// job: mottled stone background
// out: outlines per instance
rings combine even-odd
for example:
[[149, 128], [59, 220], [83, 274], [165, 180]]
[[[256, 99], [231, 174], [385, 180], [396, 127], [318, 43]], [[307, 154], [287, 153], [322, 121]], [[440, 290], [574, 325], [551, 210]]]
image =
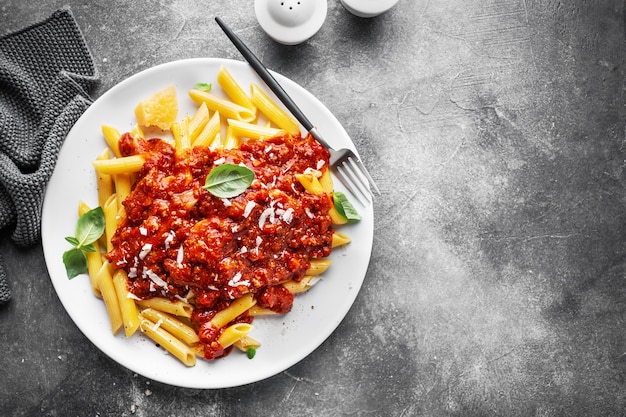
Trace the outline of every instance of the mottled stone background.
[[252, 1], [150, 1], [4, 0], [0, 5], [1, 35], [48, 17], [55, 10], [69, 3], [93, 54], [102, 80], [97, 96], [130, 75], [159, 63], [185, 58], [208, 56], [242, 59], [212, 20], [220, 14], [270, 68], [286, 75], [314, 93], [346, 127], [384, 194], [375, 201], [375, 232], [372, 258], [366, 280], [353, 308], [334, 334], [313, 354], [290, 369], [263, 382], [233, 389], [202, 391], [170, 387], [133, 374], [106, 357], [76, 329], [59, 302], [48, 277], [41, 247], [17, 248], [3, 235], [0, 244], [13, 292], [13, 300], [0, 308], [0, 414], [8, 416], [376, 416], [626, 416], [626, 289], [625, 274], [626, 246], [625, 207], [624, 2], [616, 0], [402, 0], [388, 13], [370, 20], [353, 17], [335, 0], [328, 1], [328, 16], [320, 32], [301, 46], [282, 46], [267, 37], [256, 21]]

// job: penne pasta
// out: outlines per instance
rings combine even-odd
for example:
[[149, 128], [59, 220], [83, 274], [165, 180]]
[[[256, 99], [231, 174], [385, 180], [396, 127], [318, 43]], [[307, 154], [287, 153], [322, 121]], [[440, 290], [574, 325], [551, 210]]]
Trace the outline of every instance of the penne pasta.
[[255, 300], [252, 293], [244, 295], [243, 297], [237, 299], [230, 304], [230, 306], [218, 312], [210, 322], [214, 328], [221, 328], [225, 326], [240, 315], [242, 314], [251, 307], [256, 304], [256, 298]]
[[118, 298], [113, 281], [111, 271], [111, 266], [108, 262], [104, 262], [97, 274], [97, 284], [102, 296], [109, 318], [112, 333], [115, 334], [123, 327], [123, 320]]
[[272, 122], [281, 129], [292, 135], [300, 135], [300, 126], [290, 115], [279, 106], [255, 84], [251, 84], [251, 90], [252, 102], [254, 106]]
[[98, 172], [106, 174], [115, 174], [135, 172], [141, 170], [145, 161], [144, 157], [140, 154], [112, 159], [102, 160], [93, 160], [93, 166]]
[[258, 140], [261, 140], [273, 137], [284, 131], [279, 129], [263, 126], [252, 123], [243, 122], [232, 119], [227, 120], [229, 126], [232, 130], [234, 136]]
[[311, 174], [296, 174], [295, 177], [306, 190], [315, 195], [320, 195], [325, 193], [325, 191], [317, 177]]
[[118, 207], [116, 194], [111, 194], [103, 206], [102, 206], [105, 218], [105, 233], [104, 231], [107, 252], [113, 249], [111, 239], [115, 232], [117, 228], [117, 221]]
[[250, 97], [249, 97], [224, 66], [221, 66], [216, 79], [226, 94], [232, 101], [241, 106], [249, 109], [253, 112], [257, 111]]
[[218, 340], [218, 343], [225, 349], [229, 347], [239, 340], [245, 336], [252, 330], [252, 325], [245, 323], [237, 323], [228, 327], [223, 331]]
[[173, 316], [164, 312], [150, 308], [148, 308], [141, 311], [141, 316], [146, 318], [155, 323], [160, 323], [161, 327], [177, 338], [189, 345], [195, 344], [199, 342], [199, 338], [194, 329]]
[[140, 322], [141, 331], [179, 360], [185, 365], [190, 367], [195, 365], [196, 361], [196, 356], [194, 352], [191, 348], [155, 323], [146, 318], [141, 315]]
[[310, 265], [305, 274], [305, 276], [316, 276], [321, 274], [327, 270], [330, 266], [333, 260], [327, 259], [310, 259]]
[[139, 326], [139, 322], [138, 311], [134, 299], [129, 294], [127, 287], [128, 283], [127, 282], [128, 278], [126, 272], [118, 268], [113, 275], [113, 282], [117, 296], [122, 318], [126, 336], [127, 338], [133, 335]]
[[173, 315], [175, 316], [189, 318], [193, 310], [192, 304], [179, 300], [174, 301], [161, 297], [153, 297], [153, 298], [141, 300], [137, 300], [136, 303], [142, 307], [149, 308]]
[[234, 345], [236, 347], [240, 350], [244, 352], [248, 352], [248, 349], [253, 348], [258, 349], [261, 345], [261, 343], [253, 338], [247, 335], [245, 335], [235, 342]]
[[120, 211], [123, 207], [122, 203], [131, 192], [131, 177], [129, 173], [121, 173], [113, 175], [113, 178], [115, 187], [115, 191], [117, 202], [118, 211], [119, 209]]
[[209, 111], [206, 105], [206, 103], [202, 103], [197, 110], [189, 122], [188, 130], [189, 134], [190, 142], [193, 143], [196, 138], [210, 120]]
[[248, 314], [255, 317], [260, 316], [275, 315], [279, 314], [267, 308], [261, 307], [257, 305], [254, 305], [248, 310]]
[[[87, 262], [87, 270], [90, 280], [93, 292], [96, 297], [103, 298], [97, 282], [97, 276], [99, 271], [102, 266], [102, 259], [100, 249], [100, 245], [98, 241], [93, 243], [95, 248], [95, 252], [86, 252]], [[79, 217], [92, 209], [83, 201], [79, 201], [78, 215]]]
[[215, 139], [219, 134], [221, 128], [221, 124], [220, 115], [219, 111], [215, 111], [198, 135], [194, 138], [193, 142], [193, 146], [213, 147], [212, 145]]
[[325, 193], [330, 194], [334, 191], [334, 186], [330, 171], [330, 170], [326, 168], [322, 170], [322, 174], [319, 178], [320, 185], [321, 185]]
[[256, 119], [256, 115], [252, 110], [204, 91], [194, 89], [189, 91], [190, 98], [199, 104], [205, 103], [209, 110], [218, 111], [223, 115], [227, 117], [247, 122], [251, 122]]
[[234, 135], [232, 126], [228, 126], [226, 131], [226, 135], [223, 142], [222, 147], [225, 149], [231, 149], [239, 147], [240, 143], [240, 141], [236, 135]]
[[185, 118], [180, 122], [176, 122], [172, 124], [171, 128], [174, 138], [176, 151], [179, 156], [185, 151], [191, 149], [191, 142], [189, 134], [189, 118]]
[[119, 140], [121, 136], [120, 132], [115, 127], [108, 125], [102, 125], [101, 130], [105, 140], [109, 147], [113, 152], [115, 157], [120, 157], [121, 155], [119, 149]]
[[334, 248], [345, 245], [351, 242], [351, 238], [346, 235], [336, 231], [333, 233], [332, 242], [332, 248]]
[[[96, 171], [96, 175], [98, 198], [98, 205], [103, 206], [105, 202], [108, 198], [114, 191], [114, 184], [112, 176], [108, 174], [98, 171]], [[110, 151], [109, 149], [106, 149], [95, 159], [100, 160], [109, 160]]]
[[285, 288], [293, 294], [301, 293], [307, 291], [311, 288], [318, 282], [319, 278], [312, 276], [305, 276], [299, 281], [294, 281], [292, 280], [284, 282], [283, 285]]
[[142, 128], [139, 124], [135, 124], [130, 133], [133, 138], [145, 138], [145, 134]]

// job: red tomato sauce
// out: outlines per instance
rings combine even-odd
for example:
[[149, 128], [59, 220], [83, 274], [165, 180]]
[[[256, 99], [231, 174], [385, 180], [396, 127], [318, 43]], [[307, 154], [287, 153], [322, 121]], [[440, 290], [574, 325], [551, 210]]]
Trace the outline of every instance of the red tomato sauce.
[[[129, 277], [129, 292], [142, 299], [158, 296], [173, 298], [192, 298], [195, 305], [192, 321], [205, 348], [205, 358], [210, 359], [227, 354], [216, 344], [221, 330], [210, 328], [210, 319], [234, 300], [247, 293], [254, 293], [258, 305], [280, 313], [287, 313], [292, 307], [293, 295], [279, 284], [287, 280], [300, 280], [310, 265], [310, 258], [323, 258], [330, 255], [333, 231], [328, 211], [333, 203], [327, 195], [318, 196], [307, 192], [293, 175], [305, 172], [307, 168], [324, 169], [328, 167], [329, 152], [309, 135], [305, 137], [282, 135], [266, 140], [243, 143], [238, 149], [219, 150], [197, 147], [178, 156], [172, 145], [161, 139], [137, 139], [125, 133], [120, 140], [120, 151], [123, 156], [142, 154], [146, 161], [130, 194], [124, 201], [125, 215], [112, 239], [114, 249], [106, 255], [114, 266], [125, 270]], [[255, 179], [249, 188], [237, 197], [226, 199], [216, 197], [203, 188], [207, 176], [212, 168], [223, 163], [244, 164], [255, 173]], [[234, 321], [252, 322], [252, 317], [240, 317]]]

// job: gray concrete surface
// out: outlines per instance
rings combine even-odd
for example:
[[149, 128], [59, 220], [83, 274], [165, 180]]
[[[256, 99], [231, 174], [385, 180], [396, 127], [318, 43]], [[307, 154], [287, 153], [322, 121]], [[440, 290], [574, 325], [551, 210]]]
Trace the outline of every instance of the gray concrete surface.
[[47, 275], [41, 247], [16, 248], [5, 235], [0, 242], [13, 292], [12, 302], [0, 308], [0, 414], [10, 416], [265, 416], [621, 416], [626, 414], [626, 286], [625, 167], [624, 50], [624, 5], [622, 1], [492, 0], [459, 1], [402, 0], [392, 11], [369, 21], [347, 14], [339, 2], [330, 0], [328, 16], [320, 32], [304, 44], [292, 48], [274, 43], [263, 32], [254, 18], [253, 1], [39, 1], [5, 0], [0, 6], [0, 30], [4, 34], [44, 18], [63, 5], [69, 4], [87, 39], [102, 78], [98, 95], [128, 76], [153, 65], [182, 58], [209, 56], [241, 59], [212, 20], [220, 14], [272, 69], [284, 74], [313, 92], [344, 123], [384, 194], [375, 201], [375, 233], [372, 257], [364, 286], [348, 316], [326, 342], [302, 362], [266, 381], [232, 389], [200, 391], [171, 387], [137, 376], [108, 359], [77, 330], [60, 304]]

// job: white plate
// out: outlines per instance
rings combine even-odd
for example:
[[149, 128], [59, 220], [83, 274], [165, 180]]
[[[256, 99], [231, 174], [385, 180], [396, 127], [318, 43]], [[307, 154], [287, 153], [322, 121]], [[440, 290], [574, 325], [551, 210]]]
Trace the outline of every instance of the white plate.
[[[207, 389], [237, 386], [259, 381], [284, 371], [310, 354], [336, 329], [351, 307], [363, 282], [369, 262], [373, 238], [373, 211], [371, 206], [363, 207], [354, 202], [363, 217], [360, 222], [341, 229], [354, 240], [348, 246], [335, 250], [331, 257], [334, 262], [317, 286], [307, 293], [296, 296], [292, 311], [284, 316], [255, 319], [252, 335], [263, 344], [252, 361], [242, 353], [233, 351], [228, 357], [214, 361], [199, 360], [195, 367], [188, 368], [138, 332], [127, 340], [123, 334], [112, 335], [104, 303], [93, 295], [86, 275], [68, 280], [61, 256], [70, 247], [63, 238], [74, 233], [78, 201], [83, 200], [93, 207], [97, 206], [95, 175], [91, 162], [106, 146], [100, 130], [102, 124], [109, 124], [128, 132], [136, 123], [133, 110], [139, 100], [170, 84], [174, 84], [178, 90], [179, 119], [186, 114], [193, 114], [196, 106], [185, 92], [198, 82], [211, 82], [217, 95], [220, 89], [216, 79], [220, 65], [225, 65], [239, 83], [246, 88], [252, 81], [264, 87], [263, 83], [245, 62], [206, 58], [179, 61], [161, 65], [136, 74], [106, 92], [86, 111], [71, 130], [60, 152], [56, 168], [47, 187], [42, 216], [42, 239], [46, 262], [52, 283], [66, 311], [85, 336], [108, 356], [123, 366], [148, 378], [176, 386]], [[355, 148], [341, 125], [326, 107], [302, 87], [278, 74], [274, 75], [332, 146]], [[336, 188], [342, 190], [341, 184], [336, 181]]]

